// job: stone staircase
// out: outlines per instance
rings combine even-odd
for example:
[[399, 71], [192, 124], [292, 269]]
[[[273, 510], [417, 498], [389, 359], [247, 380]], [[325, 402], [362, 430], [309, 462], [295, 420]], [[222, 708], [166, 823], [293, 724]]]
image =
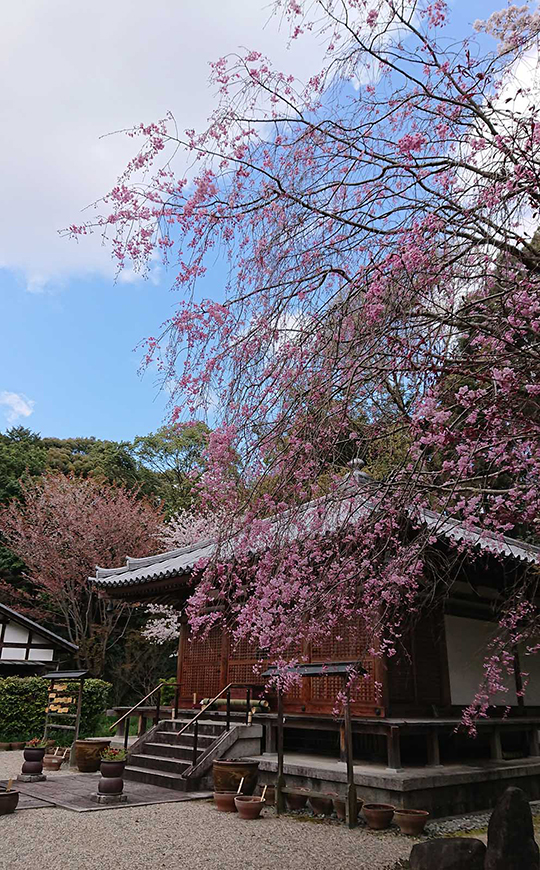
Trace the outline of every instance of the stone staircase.
[[190, 720], [163, 720], [136, 741], [130, 749], [124, 776], [125, 779], [182, 791], [198, 789], [211, 775], [212, 763], [215, 759], [234, 754], [259, 754], [262, 729], [259, 725], [244, 725], [232, 724], [228, 732], [224, 722], [198, 720], [197, 757], [194, 764], [194, 732], [190, 728], [177, 738], [177, 734]]

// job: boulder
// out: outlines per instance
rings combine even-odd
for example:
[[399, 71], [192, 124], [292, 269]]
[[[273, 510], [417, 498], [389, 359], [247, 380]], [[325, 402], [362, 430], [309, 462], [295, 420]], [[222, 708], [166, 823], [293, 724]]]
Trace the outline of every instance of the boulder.
[[486, 847], [482, 841], [472, 838], [445, 838], [429, 840], [415, 845], [412, 849], [410, 857], [410, 870], [484, 870], [484, 861], [486, 853]]
[[484, 870], [540, 870], [539, 850], [534, 838], [534, 831], [530, 806], [525, 794], [520, 788], [508, 787], [499, 800], [491, 816], [488, 829], [488, 844]]

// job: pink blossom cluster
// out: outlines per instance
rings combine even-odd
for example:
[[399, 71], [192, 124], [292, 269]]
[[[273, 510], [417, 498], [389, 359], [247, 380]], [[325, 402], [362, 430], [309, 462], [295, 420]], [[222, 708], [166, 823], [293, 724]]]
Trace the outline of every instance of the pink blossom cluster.
[[[306, 645], [335, 633], [341, 624], [362, 623], [370, 636], [365, 648], [376, 656], [400, 654], [404, 628], [430, 597], [445, 596], [451, 583], [442, 567], [430, 586], [435, 535], [421, 523], [426, 511], [458, 521], [470, 535], [485, 534], [495, 557], [505, 534], [537, 540], [540, 499], [540, 377], [537, 337], [540, 324], [540, 246], [533, 225], [540, 205], [539, 108], [524, 83], [522, 109], [500, 99], [522, 54], [538, 41], [537, 14], [512, 5], [480, 27], [507, 45], [502, 52], [445, 38], [446, 4], [421, 0], [415, 15], [408, 3], [330, 0], [315, 16], [310, 3], [282, 1], [276, 5], [290, 22], [293, 39], [312, 29], [329, 41], [328, 57], [306, 86], [274, 68], [257, 50], [220, 60], [212, 67], [219, 100], [207, 131], [178, 134], [172, 119], [134, 131], [145, 143], [93, 223], [71, 231], [112, 233], [112, 250], [119, 264], [143, 269], [157, 250], [176, 267], [175, 288], [182, 297], [158, 339], [148, 340], [146, 362], [156, 364], [165, 382], [176, 384], [174, 420], [213, 408], [219, 418], [208, 447], [200, 497], [204, 513], [221, 517], [215, 559], [203, 566], [188, 610], [193, 628], [203, 631], [224, 620], [238, 638], [247, 637], [276, 662], [297, 659]], [[532, 595], [533, 581], [524, 570], [517, 584], [504, 590], [499, 644], [491, 653], [485, 670], [491, 692], [510, 662], [508, 621]], [[228, 265], [228, 276], [218, 298], [203, 298], [201, 282], [218, 253]], [[190, 155], [197, 170], [195, 178], [176, 177], [171, 156], [178, 150]], [[464, 534], [454, 550], [474, 563], [477, 554]], [[369, 476], [349, 475], [349, 461], [363, 460]], [[378, 73], [367, 85], [357, 85], [365, 68]], [[533, 631], [535, 608], [522, 617]], [[149, 175], [143, 189], [138, 182], [141, 165]]]

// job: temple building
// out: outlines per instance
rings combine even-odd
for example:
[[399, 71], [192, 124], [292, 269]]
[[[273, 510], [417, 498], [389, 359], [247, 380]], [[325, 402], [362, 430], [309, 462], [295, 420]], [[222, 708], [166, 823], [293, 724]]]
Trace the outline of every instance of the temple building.
[[[540, 798], [540, 754], [538, 736], [540, 721], [540, 661], [515, 649], [515, 684], [509, 692], [491, 699], [490, 718], [481, 720], [474, 740], [459, 726], [463, 708], [472, 702], [482, 677], [485, 653], [496, 626], [497, 605], [509, 587], [527, 571], [538, 571], [540, 548], [509, 538], [497, 538], [426, 511], [421, 521], [434, 534], [434, 565], [448, 564], [451, 577], [446, 579], [447, 593], [424, 610], [409, 629], [398, 655], [387, 658], [366, 656], [362, 628], [351, 624], [340, 630], [340, 636], [292, 650], [303, 662], [323, 666], [318, 678], [307, 676], [282, 698], [285, 717], [285, 771], [289, 782], [334, 790], [344, 781], [343, 722], [331, 712], [344, 681], [339, 674], [324, 674], [324, 664], [361, 662], [365, 675], [351, 705], [355, 784], [364, 799], [426, 809], [439, 816], [491, 806], [509, 783], [523, 787], [532, 799]], [[186, 620], [182, 622], [178, 650], [179, 718], [189, 716], [232, 684], [230, 694], [239, 711], [249, 686], [248, 704], [263, 697], [266, 704], [252, 707], [252, 723], [261, 726], [257, 758], [270, 783], [276, 771], [276, 697], [266, 690], [260, 674], [261, 652], [245, 640], [235, 645], [226, 631], [217, 625], [205, 640], [191, 640]], [[181, 611], [193, 590], [194, 566], [214, 552], [211, 540], [197, 545], [141, 559], [128, 558], [124, 567], [97, 570], [94, 587], [113, 601], [172, 605]], [[468, 549], [457, 559], [452, 557], [460, 541], [466, 541]], [[212, 716], [224, 718], [224, 694]], [[522, 693], [521, 672], [529, 674], [525, 698]]]

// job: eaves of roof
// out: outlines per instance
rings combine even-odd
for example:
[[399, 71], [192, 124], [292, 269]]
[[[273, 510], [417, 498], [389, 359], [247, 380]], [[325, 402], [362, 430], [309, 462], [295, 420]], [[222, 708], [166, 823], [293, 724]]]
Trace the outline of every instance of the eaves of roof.
[[[104, 590], [145, 584], [156, 580], [189, 574], [199, 563], [210, 558], [215, 551], [216, 542], [207, 538], [188, 547], [138, 559], [128, 558], [125, 566], [113, 569], [96, 568], [96, 578], [89, 578], [96, 588]], [[427, 528], [438, 537], [466, 544], [482, 550], [528, 563], [540, 564], [540, 548], [515, 539], [490, 533], [473, 526], [467, 526], [456, 520], [428, 510], [423, 510], [416, 521]], [[375, 508], [378, 503], [367, 496], [365, 490], [356, 498], [346, 491], [345, 497], [330, 508], [317, 534], [329, 532], [351, 523]], [[319, 505], [325, 500], [321, 499], [306, 505], [300, 513], [301, 519], [291, 511], [286, 511], [274, 521], [287, 528], [287, 537], [292, 540], [304, 535], [317, 514]]]

